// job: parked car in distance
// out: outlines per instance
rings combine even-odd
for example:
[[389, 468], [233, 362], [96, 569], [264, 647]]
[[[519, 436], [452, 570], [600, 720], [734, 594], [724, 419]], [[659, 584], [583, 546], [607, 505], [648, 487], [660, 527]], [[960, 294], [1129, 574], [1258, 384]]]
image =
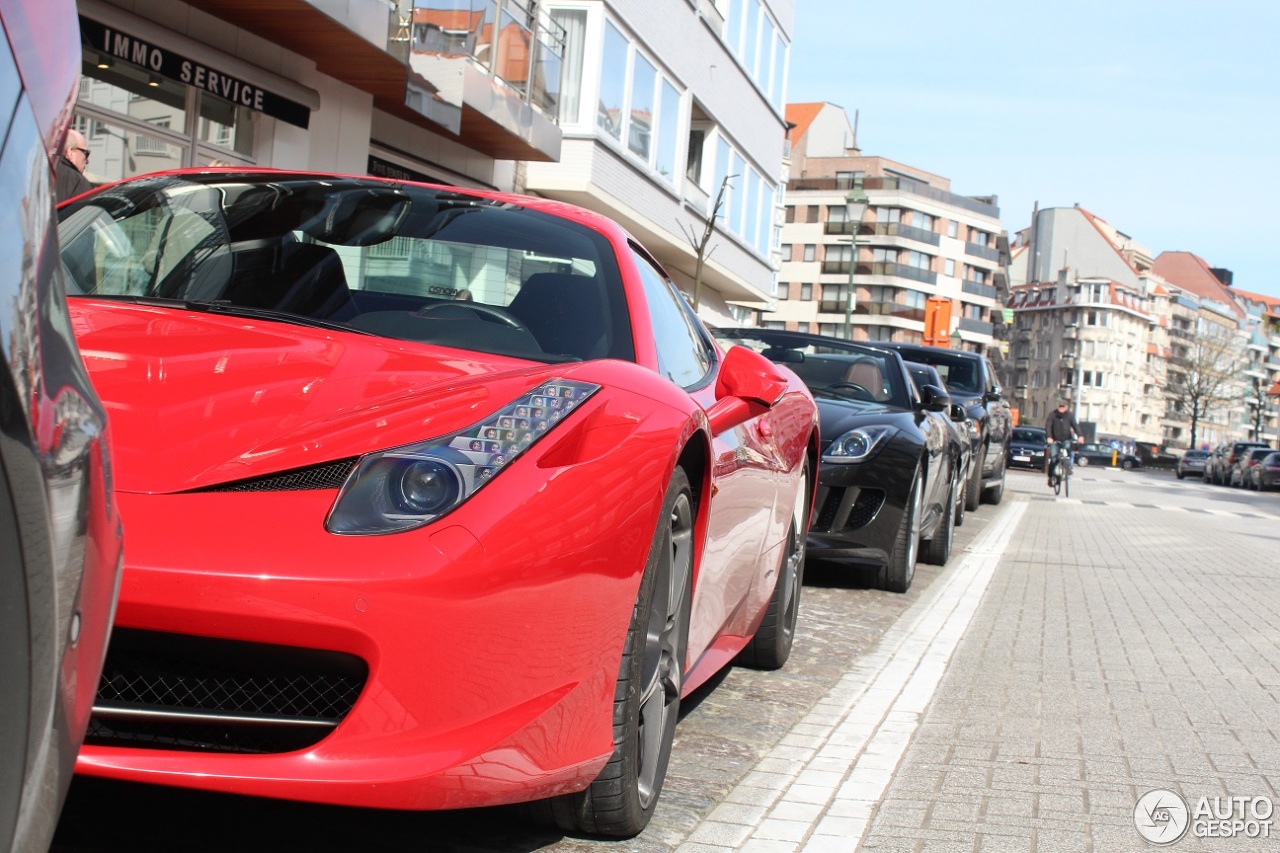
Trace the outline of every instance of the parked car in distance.
[[1263, 457], [1258, 464], [1250, 468], [1250, 480], [1247, 486], [1258, 491], [1265, 491], [1280, 488], [1280, 451], [1272, 451]]
[[806, 553], [812, 558], [870, 566], [876, 570], [877, 585], [889, 591], [906, 592], [913, 581], [916, 559], [942, 566], [951, 554], [956, 503], [963, 492], [962, 461], [949, 414], [951, 402], [944, 388], [924, 384], [918, 392], [898, 352], [830, 337], [758, 328], [715, 329], [721, 343], [748, 347], [788, 368], [808, 386], [819, 406], [822, 444], [817, 493]]
[[[963, 523], [966, 507], [964, 492], [967, 487], [972, 456], [973, 440], [977, 428], [975, 423], [970, 419], [964, 406], [952, 400], [948, 412], [948, 422], [952, 428], [952, 439], [955, 452], [960, 457], [961, 497], [956, 503], [955, 514], [955, 524], [960, 527]], [[926, 385], [945, 390], [946, 386], [936, 368], [931, 365], [908, 361], [904, 362], [916, 387], [917, 394], [924, 398]]]
[[1004, 489], [1008, 442], [1013, 420], [1010, 407], [1004, 396], [994, 367], [985, 356], [965, 350], [906, 343], [876, 341], [873, 346], [895, 349], [906, 360], [929, 364], [937, 368], [953, 401], [962, 404], [976, 427], [973, 438], [973, 460], [969, 482], [966, 489], [966, 505], [969, 510], [976, 510], [981, 500], [995, 505], [1001, 502]]
[[1026, 468], [1043, 471], [1045, 467], [1047, 440], [1046, 430], [1041, 427], [1019, 425], [1012, 428], [1009, 445], [1008, 462], [1009, 467]]
[[1210, 454], [1209, 451], [1199, 450], [1189, 450], [1178, 459], [1175, 468], [1176, 475], [1179, 480], [1189, 476], [1204, 477], [1206, 464]]
[[1236, 463], [1231, 470], [1229, 477], [1229, 483], [1232, 487], [1249, 488], [1252, 481], [1252, 469], [1260, 463], [1262, 459], [1272, 452], [1272, 448], [1264, 446], [1264, 447], [1253, 448], [1241, 454]]
[[520, 802], [530, 816], [577, 835], [623, 837], [641, 832], [658, 804], [682, 699], [732, 661], [767, 670], [783, 665], [796, 632], [808, 523], [819, 457], [818, 408], [796, 376], [743, 346], [722, 351], [663, 269], [615, 221], [583, 209], [531, 197], [363, 177], [248, 169], [158, 172], [100, 188], [62, 205], [59, 225], [74, 327], [114, 428], [118, 499], [130, 535], [115, 631], [78, 771], [120, 780], [350, 806], [429, 811]]
[[3, 46], [0, 50], [0, 381], [0, 851], [43, 851], [49, 848], [88, 722], [110, 631], [120, 569], [121, 529], [113, 492], [107, 419], [72, 336], [58, 251], [54, 205], [55, 175], [79, 81], [81, 53], [75, 3], [68, 0], [4, 0], [0, 5]]
[[1232, 470], [1243, 454], [1251, 449], [1268, 447], [1264, 442], [1251, 440], [1228, 442], [1218, 446], [1213, 452], [1206, 466], [1205, 479], [1209, 482], [1218, 485], [1229, 485], [1231, 481]]
[[1077, 446], [1074, 452], [1074, 461], [1077, 466], [1084, 467], [1091, 465], [1112, 466], [1129, 470], [1142, 467], [1141, 459], [1136, 455], [1117, 449], [1105, 444], [1093, 443], [1084, 443]]

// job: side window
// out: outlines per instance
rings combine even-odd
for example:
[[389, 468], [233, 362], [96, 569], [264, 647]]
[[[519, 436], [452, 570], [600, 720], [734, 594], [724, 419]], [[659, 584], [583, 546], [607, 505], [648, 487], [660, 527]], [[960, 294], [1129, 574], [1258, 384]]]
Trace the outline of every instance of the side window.
[[710, 370], [713, 354], [710, 344], [697, 328], [696, 321], [680, 295], [662, 273], [644, 256], [632, 249], [632, 254], [642, 281], [654, 334], [660, 372], [682, 387], [689, 387], [697, 384]]

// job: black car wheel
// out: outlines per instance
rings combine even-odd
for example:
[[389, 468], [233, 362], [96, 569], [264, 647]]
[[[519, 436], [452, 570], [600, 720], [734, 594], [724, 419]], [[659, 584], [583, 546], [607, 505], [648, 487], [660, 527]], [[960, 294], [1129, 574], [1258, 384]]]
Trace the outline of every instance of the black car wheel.
[[1131, 460], [1127, 459], [1122, 461], [1121, 466], [1123, 470], [1131, 470], [1135, 467], [1135, 463]]
[[666, 774], [680, 704], [690, 620], [694, 516], [689, 482], [685, 472], [677, 467], [669, 484], [628, 630], [614, 697], [613, 714], [614, 751], [607, 764], [586, 790], [530, 806], [533, 816], [567, 831], [613, 837], [631, 837], [642, 831], [651, 819]]
[[803, 469], [786, 543], [774, 588], [763, 620], [752, 639], [740, 654], [738, 662], [746, 666], [768, 670], [781, 668], [787, 661], [793, 644], [802, 589], [809, 507], [812, 496], [809, 485], [809, 471], [807, 461]]
[[928, 564], [941, 566], [946, 564], [952, 549], [954, 537], [954, 510], [957, 494], [957, 486], [954, 482], [948, 489], [947, 503], [943, 512], [937, 523], [933, 537], [926, 542], [921, 553], [921, 559]]
[[904, 593], [909, 589], [914, 576], [914, 571], [920, 534], [920, 521], [923, 487], [923, 476], [918, 472], [904, 509], [891, 554], [886, 565], [880, 569], [878, 581], [881, 589], [894, 592]]
[[982, 500], [992, 505], [999, 505], [1002, 501], [1005, 488], [1006, 474], [1007, 472], [1003, 462], [1000, 462], [999, 480], [985, 489], [981, 497]]
[[979, 507], [981, 501], [983, 481], [983, 467], [987, 456], [985, 444], [978, 449], [975, 459], [971, 460], [972, 471], [970, 479], [966, 488], [966, 510], [975, 512]]
[[1091, 464], [1089, 458], [1085, 456], [1081, 455], [1076, 460], [1076, 464], [1081, 467], [1087, 467]]

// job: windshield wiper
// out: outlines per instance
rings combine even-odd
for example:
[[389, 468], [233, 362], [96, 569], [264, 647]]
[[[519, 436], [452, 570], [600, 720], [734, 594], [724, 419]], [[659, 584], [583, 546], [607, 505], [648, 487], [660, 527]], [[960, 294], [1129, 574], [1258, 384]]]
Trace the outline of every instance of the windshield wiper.
[[156, 307], [173, 308], [192, 311], [269, 320], [359, 334], [370, 335], [375, 334], [340, 323], [293, 313], [264, 308], [237, 305], [228, 300], [192, 300], [145, 295], [111, 294], [92, 294], [96, 298], [104, 298], [136, 304]]

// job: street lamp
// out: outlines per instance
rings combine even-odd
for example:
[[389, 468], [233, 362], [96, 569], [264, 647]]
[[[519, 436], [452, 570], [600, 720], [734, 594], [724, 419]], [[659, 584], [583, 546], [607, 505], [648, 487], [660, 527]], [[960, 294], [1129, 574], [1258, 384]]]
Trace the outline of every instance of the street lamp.
[[869, 198], [860, 186], [855, 185], [845, 196], [846, 206], [846, 221], [852, 225], [850, 241], [851, 250], [850, 257], [849, 277], [845, 302], [844, 336], [846, 340], [852, 340], [852, 321], [857, 253], [859, 227], [869, 203]]

